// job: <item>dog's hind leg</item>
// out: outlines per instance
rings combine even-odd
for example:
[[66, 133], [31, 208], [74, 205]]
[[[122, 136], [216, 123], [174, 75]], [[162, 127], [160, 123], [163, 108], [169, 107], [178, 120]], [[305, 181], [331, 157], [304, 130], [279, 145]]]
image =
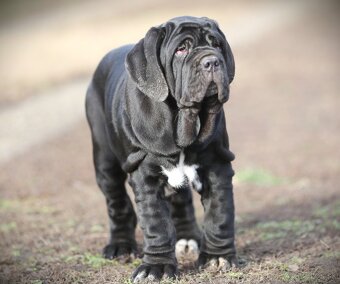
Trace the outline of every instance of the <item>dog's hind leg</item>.
[[94, 164], [97, 182], [106, 199], [107, 206], [110, 224], [110, 239], [108, 245], [104, 247], [103, 252], [104, 257], [109, 259], [118, 258], [123, 261], [130, 261], [136, 251], [135, 232], [136, 222], [136, 216], [130, 199], [125, 188], [126, 173], [121, 168], [118, 161], [110, 147], [105, 124], [105, 116], [102, 101], [95, 87], [91, 85], [88, 90], [86, 100], [86, 112], [92, 135], [93, 153]]

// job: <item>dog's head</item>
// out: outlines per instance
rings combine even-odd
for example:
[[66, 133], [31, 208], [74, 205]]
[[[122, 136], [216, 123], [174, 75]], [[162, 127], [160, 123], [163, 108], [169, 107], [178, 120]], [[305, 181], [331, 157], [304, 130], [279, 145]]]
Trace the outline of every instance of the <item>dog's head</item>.
[[234, 78], [235, 68], [233, 55], [229, 45], [224, 35], [219, 28], [216, 22], [207, 18], [198, 18], [185, 16], [172, 19], [158, 27], [154, 27], [149, 30], [144, 39], [137, 43], [127, 56], [126, 61], [126, 66], [131, 78], [137, 85], [138, 89], [151, 98], [157, 101], [164, 101], [169, 97], [175, 99], [177, 106], [180, 110], [179, 119], [181, 125], [177, 131], [177, 135], [186, 135], [187, 137], [178, 142], [179, 146], [187, 146], [192, 143], [199, 134], [202, 122], [198, 118], [203, 108], [209, 113], [217, 113], [221, 108], [222, 104], [228, 100], [229, 94], [229, 85]]

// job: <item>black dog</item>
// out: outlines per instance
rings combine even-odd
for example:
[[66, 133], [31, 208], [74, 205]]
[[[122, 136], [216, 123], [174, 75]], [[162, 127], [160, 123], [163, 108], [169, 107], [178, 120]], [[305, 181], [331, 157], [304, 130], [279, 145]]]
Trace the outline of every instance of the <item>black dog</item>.
[[[224, 35], [215, 21], [206, 18], [178, 17], [148, 31], [145, 37], [135, 45], [124, 46], [108, 53], [100, 63], [94, 75], [86, 96], [86, 111], [92, 134], [94, 162], [97, 182], [106, 198], [110, 223], [110, 240], [103, 253], [106, 258], [127, 257], [136, 252], [135, 230], [136, 216], [124, 186], [127, 174], [135, 195], [138, 220], [144, 234], [143, 262], [133, 274], [133, 280], [137, 282], [143, 279], [159, 279], [163, 276], [174, 278], [177, 273], [175, 250], [176, 239], [195, 239], [200, 245], [199, 265], [203, 268], [213, 265], [222, 270], [237, 264], [234, 242], [234, 212], [232, 178], [234, 173], [231, 165], [234, 155], [230, 151], [224, 113], [222, 106], [229, 98], [229, 85], [233, 80], [235, 69], [233, 55]], [[190, 188], [199, 192], [205, 212], [202, 233], [198, 227], [195, 219]]]

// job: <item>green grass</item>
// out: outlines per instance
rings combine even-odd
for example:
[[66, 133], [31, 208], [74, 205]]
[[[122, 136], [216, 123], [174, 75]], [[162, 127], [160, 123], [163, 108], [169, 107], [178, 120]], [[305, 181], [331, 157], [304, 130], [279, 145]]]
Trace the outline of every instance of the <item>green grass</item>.
[[339, 230], [340, 230], [340, 222], [336, 220], [332, 220], [330, 223], [330, 224], [334, 229]]
[[43, 281], [41, 280], [34, 280], [29, 283], [33, 284], [43, 284]]
[[34, 204], [34, 207], [29, 208], [27, 211], [27, 213], [38, 214], [52, 214], [56, 212], [57, 212], [57, 210], [51, 206], [46, 206], [48, 205], [41, 206], [38, 204]]
[[126, 278], [123, 283], [124, 284], [133, 284], [133, 283], [130, 278]]
[[133, 268], [137, 268], [141, 263], [142, 265], [142, 260], [139, 258], [134, 259], [129, 265]]
[[259, 186], [264, 186], [268, 187], [282, 184], [286, 181], [284, 179], [276, 176], [264, 169], [249, 167], [251, 168], [246, 168], [242, 170], [237, 171], [235, 177], [236, 181], [243, 183], [252, 184]]
[[243, 272], [239, 272], [231, 271], [225, 274], [227, 275], [227, 276], [232, 279], [242, 279], [244, 277], [244, 273]]
[[116, 264], [116, 261], [110, 260], [103, 258], [103, 256], [99, 254], [95, 254], [95, 255], [88, 253], [86, 253], [82, 256], [81, 261], [84, 265], [92, 266], [91, 267], [95, 269], [108, 265], [112, 265]]
[[17, 206], [17, 202], [12, 200], [6, 199], [0, 199], [0, 210], [4, 210], [5, 211], [13, 208]]
[[322, 219], [321, 220], [321, 227], [326, 228], [331, 228], [336, 230], [340, 230], [340, 223], [338, 220], [340, 216], [340, 202], [336, 201], [335, 203], [329, 204], [328, 205], [316, 208], [313, 213], [314, 217]]
[[8, 222], [10, 223], [6, 223], [0, 224], [0, 231], [4, 233], [7, 233], [17, 228], [17, 226], [16, 222]]
[[315, 281], [315, 277], [313, 274], [306, 272], [299, 273], [293, 272], [284, 272], [281, 276], [282, 281], [289, 283], [312, 283], [316, 283]]
[[20, 257], [21, 256], [21, 252], [20, 249], [13, 248], [11, 252], [11, 255], [15, 257]]
[[340, 217], [340, 202], [338, 201], [332, 204], [328, 204], [328, 205], [317, 208], [314, 211], [314, 216], [326, 219], [324, 218], [336, 217]]
[[101, 268], [101, 267], [109, 265], [114, 265], [118, 263], [114, 260], [110, 260], [103, 258], [103, 256], [99, 254], [98, 254], [84, 253], [86, 254], [81, 254], [64, 256], [61, 258], [63, 262], [68, 263], [79, 263], [79, 262], [83, 264], [91, 267], [95, 269]]
[[339, 258], [340, 260], [340, 251], [326, 251], [323, 255], [323, 257], [328, 258]]
[[35, 198], [29, 198], [25, 199], [0, 199], [0, 211], [6, 211], [10, 212], [14, 211], [19, 212], [17, 211], [24, 212], [30, 214], [52, 214], [57, 212], [57, 209], [52, 206], [46, 205], [42, 205], [41, 201]]
[[90, 227], [90, 232], [92, 233], [96, 233], [103, 232], [104, 230], [104, 226], [100, 224], [95, 224]]
[[288, 233], [298, 236], [314, 231], [316, 227], [315, 223], [311, 221], [291, 220], [279, 221], [281, 222], [274, 221], [266, 222], [257, 224], [257, 228], [261, 230], [260, 237], [263, 240], [268, 240], [280, 238], [285, 237]]

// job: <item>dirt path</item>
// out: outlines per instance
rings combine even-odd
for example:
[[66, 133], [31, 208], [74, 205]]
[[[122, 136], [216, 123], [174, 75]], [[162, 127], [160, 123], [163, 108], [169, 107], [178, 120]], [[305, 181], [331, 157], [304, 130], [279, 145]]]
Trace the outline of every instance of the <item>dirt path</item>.
[[[240, 256], [245, 262], [244, 268], [223, 274], [197, 273], [191, 263], [181, 263], [182, 278], [178, 283], [339, 283], [340, 241], [340, 203], [339, 178], [340, 166], [339, 131], [340, 127], [339, 66], [338, 16], [336, 2], [324, 2], [328, 5], [309, 7], [303, 14], [257, 36], [250, 40], [252, 32], [248, 32], [249, 42], [239, 40], [234, 49], [237, 66], [237, 77], [233, 84], [231, 100], [226, 107], [228, 126], [232, 148], [237, 157], [234, 166], [237, 173], [235, 184], [235, 200], [237, 212], [237, 246]], [[88, 128], [84, 120], [79, 118], [82, 114], [71, 104], [73, 112], [66, 127], [58, 129], [58, 121], [70, 112], [57, 112], [51, 116], [56, 130], [33, 142], [22, 152], [6, 158], [0, 167], [0, 283], [129, 283], [128, 277], [138, 261], [132, 264], [124, 265], [102, 259], [99, 254], [107, 239], [108, 226], [104, 198], [95, 185]], [[196, 215], [201, 221], [203, 212], [195, 195]], [[44, 111], [50, 102], [49, 97], [38, 99]], [[33, 117], [37, 114], [28, 107], [27, 113]], [[79, 92], [82, 87], [75, 86], [71, 93]], [[42, 124], [37, 136], [46, 130]], [[138, 229], [137, 236], [141, 244], [141, 233]]]

